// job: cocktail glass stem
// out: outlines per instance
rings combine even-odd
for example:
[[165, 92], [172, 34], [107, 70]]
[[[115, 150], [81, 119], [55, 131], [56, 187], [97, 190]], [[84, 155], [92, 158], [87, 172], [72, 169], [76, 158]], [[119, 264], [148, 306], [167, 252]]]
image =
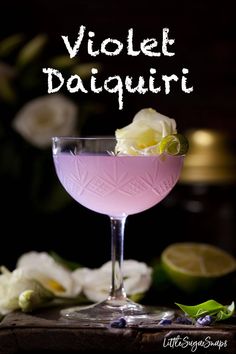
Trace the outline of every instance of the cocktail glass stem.
[[117, 300], [119, 301], [126, 300], [126, 294], [124, 289], [123, 278], [123, 254], [124, 236], [124, 232], [126, 217], [119, 217], [121, 218], [114, 217], [110, 217], [111, 223], [111, 251], [112, 267], [112, 271], [111, 288], [108, 300], [114, 301]]

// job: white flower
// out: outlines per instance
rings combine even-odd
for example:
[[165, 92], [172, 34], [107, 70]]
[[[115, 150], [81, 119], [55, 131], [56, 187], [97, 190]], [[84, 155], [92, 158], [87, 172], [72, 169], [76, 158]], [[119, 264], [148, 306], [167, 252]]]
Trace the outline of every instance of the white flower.
[[132, 123], [126, 126], [121, 129], [117, 129], [115, 133], [117, 139], [116, 152], [124, 154], [138, 155], [153, 154], [158, 154], [159, 151], [158, 146], [162, 138], [170, 134], [174, 134], [177, 132], [176, 128], [176, 124], [175, 120], [163, 115], [159, 113], [155, 110], [151, 108], [147, 108], [139, 111], [135, 116]]
[[32, 310], [34, 305], [38, 305], [46, 302], [53, 298], [53, 294], [46, 289], [42, 287], [40, 283], [28, 277], [28, 274], [25, 273], [23, 269], [17, 269], [11, 272], [6, 269], [2, 267], [2, 272], [3, 272], [0, 276], [0, 314], [4, 315], [12, 311], [22, 308], [20, 301], [23, 297], [24, 292], [29, 291], [33, 294], [37, 294], [37, 296], [34, 296], [34, 304], [28, 298], [28, 301], [25, 301], [23, 309], [28, 311], [28, 309]]
[[[83, 291], [87, 298], [92, 301], [96, 302], [105, 300], [108, 296], [110, 287], [111, 279], [111, 261], [105, 263], [101, 268], [92, 270], [88, 269], [79, 269], [74, 271], [73, 274], [74, 278], [78, 278], [83, 284]], [[151, 284], [151, 276], [152, 270], [144, 263], [133, 260], [125, 260], [123, 266], [124, 285], [127, 295], [131, 295], [143, 293], [148, 290]]]
[[28, 141], [32, 144], [40, 148], [48, 148], [51, 144], [51, 136], [69, 136], [75, 134], [76, 121], [78, 110], [76, 105], [72, 101], [61, 95], [48, 96], [50, 95], [34, 99], [21, 108], [21, 109], [14, 118], [13, 125], [14, 129]]
[[[18, 261], [16, 269], [12, 272], [1, 266], [2, 273], [0, 276], [0, 315], [4, 315], [12, 311], [19, 309], [23, 311], [31, 311], [42, 306], [50, 301], [63, 298], [68, 302], [68, 298], [79, 299], [78, 295], [82, 291], [89, 300], [95, 302], [104, 300], [108, 298], [111, 278], [111, 262], [107, 262], [99, 269], [78, 268], [73, 272], [65, 268], [54, 260], [49, 254], [42, 252], [41, 253], [32, 251], [21, 256]], [[139, 295], [145, 292], [151, 286], [151, 276], [152, 270], [144, 263], [138, 262], [134, 260], [126, 260], [123, 267], [124, 283], [125, 289], [128, 295]]]
[[42, 252], [36, 252], [32, 251], [21, 256], [17, 263], [17, 268], [23, 269], [25, 273], [29, 277], [34, 279], [40, 282], [43, 286], [51, 291], [56, 295], [66, 297], [74, 297], [78, 295], [81, 291], [81, 282], [80, 277], [74, 278], [71, 271], [65, 268], [54, 260], [48, 253]]

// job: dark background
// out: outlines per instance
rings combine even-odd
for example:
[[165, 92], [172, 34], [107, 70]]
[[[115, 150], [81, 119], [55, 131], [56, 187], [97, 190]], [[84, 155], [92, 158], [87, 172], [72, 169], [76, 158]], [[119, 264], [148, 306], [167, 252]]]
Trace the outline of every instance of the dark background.
[[[146, 107], [152, 107], [164, 114], [175, 118], [178, 124], [178, 131], [183, 132], [190, 128], [212, 128], [230, 133], [234, 139], [236, 128], [235, 112], [236, 82], [235, 49], [235, 14], [233, 7], [233, 2], [225, 1], [220, 5], [214, 1], [144, 1], [56, 1], [14, 1], [10, 0], [1, 2], [0, 23], [0, 39], [15, 33], [24, 33], [29, 40], [39, 33], [45, 33], [49, 38], [45, 55], [67, 54], [66, 50], [60, 36], [65, 34], [75, 39], [80, 25], [86, 25], [88, 30], [95, 31], [97, 44], [107, 37], [117, 38], [124, 42], [130, 27], [134, 28], [135, 44], [147, 37], [154, 37], [160, 40], [163, 26], [170, 28], [170, 37], [175, 39], [175, 44], [169, 49], [177, 54], [173, 57], [149, 58], [143, 55], [133, 58], [124, 54], [113, 58], [102, 55], [94, 59], [102, 65], [101, 80], [115, 74], [123, 76], [128, 74], [137, 77], [149, 72], [149, 67], [155, 67], [159, 74], [175, 74], [180, 76], [183, 66], [189, 69], [188, 84], [194, 86], [194, 93], [184, 94], [178, 85], [168, 96], [163, 93], [155, 95], [151, 93], [144, 95], [126, 93], [124, 97], [124, 110], [118, 111], [117, 94], [87, 95], [78, 94], [68, 95], [80, 106], [98, 104], [98, 108], [88, 113], [80, 134], [87, 135], [112, 134], [116, 128], [128, 124], [139, 109]], [[54, 172], [50, 149], [42, 151], [27, 145], [12, 129], [10, 123], [14, 116], [13, 112], [0, 102], [2, 147], [1, 156], [1, 234], [0, 263], [13, 267], [18, 256], [23, 252], [31, 250], [54, 250], [63, 256], [88, 266], [98, 266], [109, 259], [110, 246], [108, 217], [96, 214], [70, 200], [61, 207], [48, 210], [45, 206], [51, 185], [59, 184]], [[165, 201], [150, 210], [128, 218], [126, 233], [125, 257], [148, 261], [159, 256], [163, 248], [170, 243], [183, 240], [212, 242], [235, 254], [235, 186], [206, 186], [200, 190], [191, 185], [185, 186], [179, 184]], [[33, 181], [32, 167], [37, 159], [44, 161], [42, 178], [37, 185], [37, 191], [32, 189]], [[43, 73], [38, 92], [30, 92], [22, 97], [21, 106], [30, 99], [47, 93], [46, 79]], [[203, 208], [198, 212], [185, 208], [186, 202], [197, 197]], [[20, 167], [22, 172], [17, 175], [12, 175], [10, 165], [21, 155]], [[84, 46], [80, 53], [79, 60], [83, 62], [91, 61]], [[9, 162], [9, 169], [3, 167], [3, 160]], [[43, 59], [39, 64], [39, 68], [44, 65]], [[13, 155], [8, 157], [9, 149]]]

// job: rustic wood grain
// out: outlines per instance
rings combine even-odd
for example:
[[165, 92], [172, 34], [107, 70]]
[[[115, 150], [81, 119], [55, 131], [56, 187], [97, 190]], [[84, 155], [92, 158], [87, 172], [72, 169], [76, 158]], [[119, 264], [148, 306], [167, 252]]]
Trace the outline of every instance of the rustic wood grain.
[[[185, 353], [192, 352], [188, 349], [178, 348], [163, 347], [164, 339], [167, 343], [167, 340], [177, 336], [184, 337], [188, 336], [189, 340], [196, 341], [202, 340], [208, 336], [214, 341], [227, 341], [227, 347], [219, 349], [210, 347], [207, 352], [235, 353], [236, 343], [236, 326], [231, 324], [217, 324], [216, 326], [199, 328], [193, 326], [179, 325], [175, 324], [168, 326], [158, 326], [147, 328], [138, 328], [112, 329], [108, 327], [102, 328], [81, 328], [80, 324], [76, 322], [69, 322], [60, 318], [58, 309], [49, 309], [34, 314], [14, 313], [10, 314], [4, 318], [0, 324], [0, 354], [24, 354], [36, 353], [49, 354], [64, 353], [68, 354], [73, 353], [133, 353], [137, 352], [144, 353], [173, 353], [180, 352]], [[205, 353], [206, 349], [199, 347], [196, 352]]]

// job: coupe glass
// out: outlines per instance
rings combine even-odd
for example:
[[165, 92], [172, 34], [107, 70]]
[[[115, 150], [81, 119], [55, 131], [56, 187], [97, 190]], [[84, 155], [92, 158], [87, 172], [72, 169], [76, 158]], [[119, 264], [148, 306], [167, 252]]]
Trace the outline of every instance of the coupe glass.
[[163, 318], [170, 318], [174, 315], [172, 310], [160, 308], [147, 307], [136, 303], [127, 298], [124, 287], [122, 273], [124, 229], [127, 216], [138, 213], [150, 208], [161, 201], [171, 190], [178, 180], [183, 162], [183, 156], [173, 156], [166, 154], [151, 156], [140, 156], [115, 154], [116, 138], [91, 138], [53, 137], [53, 158], [58, 178], [65, 189], [77, 202], [91, 210], [109, 216], [111, 223], [111, 254], [112, 264], [110, 293], [106, 300], [97, 304], [72, 310], [64, 310], [63, 314], [67, 319], [78, 320], [81, 326], [104, 326], [111, 321], [120, 317], [124, 317], [129, 325], [137, 325], [154, 322]]

